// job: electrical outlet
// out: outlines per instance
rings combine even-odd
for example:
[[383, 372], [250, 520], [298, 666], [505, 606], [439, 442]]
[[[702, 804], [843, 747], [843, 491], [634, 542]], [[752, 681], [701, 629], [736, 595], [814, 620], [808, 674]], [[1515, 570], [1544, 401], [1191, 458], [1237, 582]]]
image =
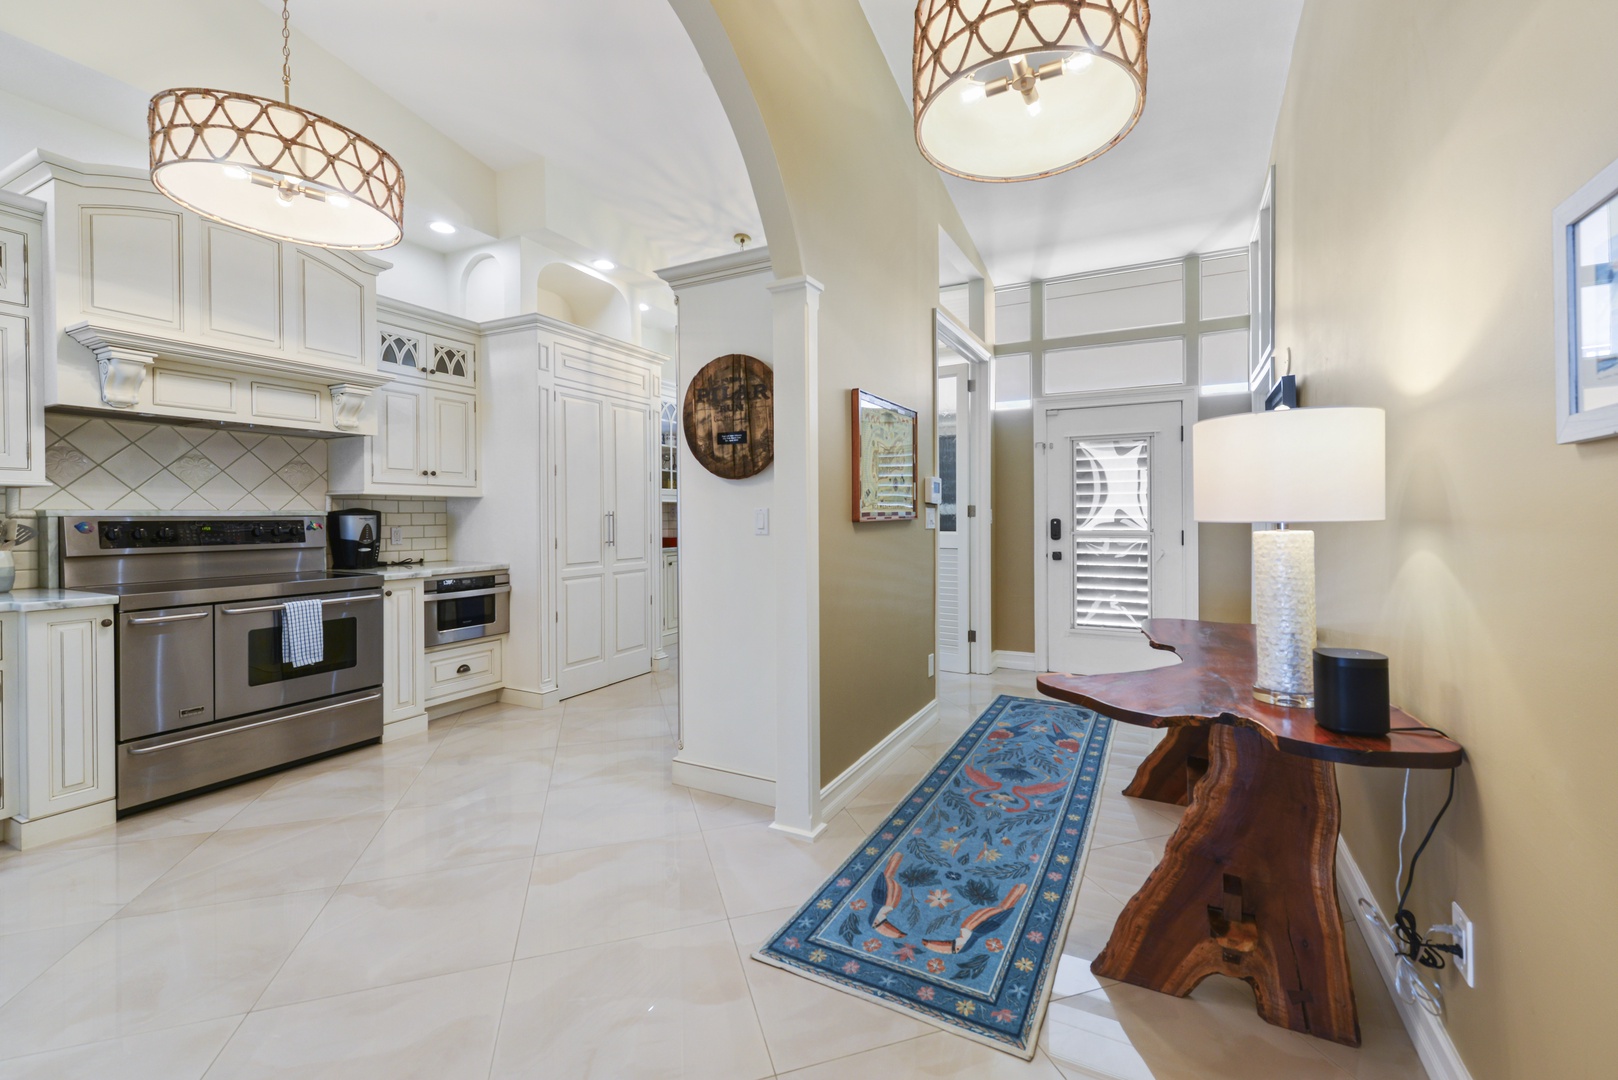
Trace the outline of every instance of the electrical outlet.
[[1462, 954], [1455, 962], [1455, 966], [1469, 987], [1475, 987], [1475, 935], [1473, 923], [1456, 902], [1452, 902], [1452, 923], [1456, 930], [1454, 941], [1462, 948]]
[[391, 546], [396, 547], [402, 546], [403, 542], [403, 528], [400, 526], [391, 526], [390, 531], [389, 542]]
[[927, 661], [927, 673], [929, 678], [934, 677], [936, 673], [935, 654], [928, 654]]

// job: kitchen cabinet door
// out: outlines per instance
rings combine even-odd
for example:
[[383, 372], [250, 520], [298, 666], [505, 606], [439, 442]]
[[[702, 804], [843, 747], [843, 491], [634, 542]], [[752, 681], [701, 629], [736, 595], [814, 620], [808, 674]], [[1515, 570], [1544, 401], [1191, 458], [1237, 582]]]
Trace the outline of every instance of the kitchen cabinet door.
[[5, 472], [28, 470], [32, 466], [34, 434], [31, 428], [28, 320], [19, 316], [0, 313], [0, 483], [6, 483]]
[[428, 342], [426, 373], [433, 382], [470, 389], [476, 382], [476, 347], [470, 342], [438, 336], [430, 336]]
[[425, 397], [430, 431], [429, 444], [429, 482], [432, 486], [473, 488], [477, 481], [477, 445], [475, 400], [471, 395], [433, 390]]
[[416, 717], [425, 711], [423, 688], [424, 631], [423, 626], [423, 582], [407, 580], [387, 583], [384, 592], [384, 723], [389, 724]]
[[111, 606], [39, 612], [26, 616], [27, 699], [23, 757], [27, 775], [25, 803], [14, 810], [30, 821], [116, 798], [115, 727], [114, 610]]
[[377, 433], [371, 440], [372, 478], [376, 483], [393, 484], [426, 484], [429, 471], [424, 436], [423, 398], [420, 390], [413, 388], [396, 389], [389, 387], [376, 391]]

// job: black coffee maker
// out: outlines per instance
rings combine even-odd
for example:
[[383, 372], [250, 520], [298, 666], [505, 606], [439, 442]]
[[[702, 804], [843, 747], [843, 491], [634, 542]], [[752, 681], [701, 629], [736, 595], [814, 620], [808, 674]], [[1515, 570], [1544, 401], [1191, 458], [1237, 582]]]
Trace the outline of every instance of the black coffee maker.
[[331, 554], [331, 568], [335, 570], [359, 570], [375, 568], [378, 564], [380, 541], [380, 512], [364, 509], [344, 509], [327, 513], [327, 530]]

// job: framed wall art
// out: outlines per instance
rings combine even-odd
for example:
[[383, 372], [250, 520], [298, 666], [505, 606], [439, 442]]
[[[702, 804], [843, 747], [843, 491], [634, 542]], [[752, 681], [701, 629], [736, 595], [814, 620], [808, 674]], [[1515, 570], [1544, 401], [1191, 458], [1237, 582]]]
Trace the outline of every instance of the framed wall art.
[[862, 390], [854, 389], [851, 393], [853, 439], [853, 522], [913, 521], [917, 516], [917, 412]]
[[1557, 208], [1554, 214], [1557, 437], [1559, 444], [1618, 436], [1618, 162], [1614, 162]]

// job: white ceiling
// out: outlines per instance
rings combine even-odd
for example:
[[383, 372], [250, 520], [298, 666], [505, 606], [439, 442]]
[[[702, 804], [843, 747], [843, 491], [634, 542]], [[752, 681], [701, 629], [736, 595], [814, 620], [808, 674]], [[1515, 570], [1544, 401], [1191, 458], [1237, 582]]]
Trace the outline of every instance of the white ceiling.
[[[497, 0], [444, 5], [440, 0], [325, 0], [292, 4], [294, 27], [497, 171], [542, 158], [573, 173], [675, 264], [735, 250], [731, 238], [739, 230], [761, 238], [762, 228], [742, 157], [716, 93], [689, 38], [666, 0]], [[279, 13], [279, 0], [261, 0]]]
[[[1150, 0], [1148, 104], [1136, 129], [1113, 150], [1083, 167], [1043, 180], [1011, 184], [971, 182], [946, 175], [946, 184], [996, 284], [1002, 285], [1239, 246], [1247, 243], [1263, 185], [1303, 0]], [[915, 0], [860, 0], [906, 101], [910, 102]]]

